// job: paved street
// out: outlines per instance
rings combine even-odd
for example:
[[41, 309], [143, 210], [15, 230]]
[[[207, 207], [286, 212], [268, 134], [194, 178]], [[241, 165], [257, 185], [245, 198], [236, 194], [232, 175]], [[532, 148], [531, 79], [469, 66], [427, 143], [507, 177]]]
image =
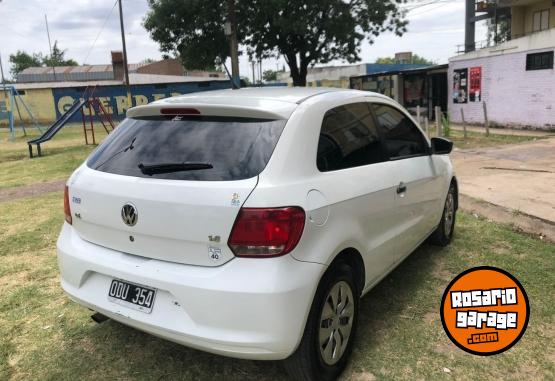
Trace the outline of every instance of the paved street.
[[471, 150], [458, 150], [452, 153], [452, 157], [460, 186], [460, 193], [478, 199], [510, 209], [516, 212], [522, 212], [548, 221], [555, 222], [555, 138], [549, 138], [526, 143], [502, 147]]

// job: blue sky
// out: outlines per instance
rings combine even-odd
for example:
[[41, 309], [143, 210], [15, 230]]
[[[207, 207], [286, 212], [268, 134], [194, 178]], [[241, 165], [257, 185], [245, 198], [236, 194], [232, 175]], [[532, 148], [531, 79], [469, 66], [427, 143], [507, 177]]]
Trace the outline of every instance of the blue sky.
[[[5, 74], [9, 75], [8, 57], [19, 49], [29, 52], [48, 53], [48, 43], [45, 26], [44, 15], [48, 16], [51, 38], [58, 41], [58, 46], [67, 50], [66, 57], [73, 58], [79, 63], [100, 64], [110, 62], [110, 51], [121, 49], [121, 42], [117, 6], [110, 12], [116, 0], [0, 0], [0, 51]], [[390, 56], [399, 51], [411, 51], [440, 63], [446, 63], [448, 58], [454, 55], [457, 44], [462, 44], [464, 37], [464, 0], [412, 0], [405, 5], [410, 8], [416, 4], [437, 1], [441, 2], [418, 7], [408, 12], [409, 30], [401, 39], [390, 32], [379, 36], [372, 45], [365, 42], [362, 46], [361, 62], [373, 62], [377, 57]], [[146, 0], [123, 0], [127, 43], [129, 62], [138, 62], [146, 58], [160, 58], [161, 54], [156, 43], [152, 40], [141, 24], [148, 8]], [[274, 69], [283, 65], [285, 61], [272, 59], [263, 62], [263, 69]], [[241, 75], [248, 76], [252, 73], [246, 57], [241, 57], [240, 62]], [[484, 38], [484, 27], [480, 26], [477, 31], [477, 39]], [[95, 44], [93, 43], [105, 21], [106, 23]], [[338, 61], [333, 64], [346, 64]]]

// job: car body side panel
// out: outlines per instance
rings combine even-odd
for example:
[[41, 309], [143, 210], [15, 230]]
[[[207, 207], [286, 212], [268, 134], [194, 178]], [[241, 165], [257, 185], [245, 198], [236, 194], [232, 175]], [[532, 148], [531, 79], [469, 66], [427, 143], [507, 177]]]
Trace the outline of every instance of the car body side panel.
[[[302, 239], [292, 254], [297, 260], [329, 264], [340, 250], [350, 247], [356, 248], [362, 255], [364, 259], [367, 283], [371, 282], [391, 266], [398, 257], [398, 236], [402, 227], [395, 212], [397, 178], [389, 175], [399, 164], [391, 161], [341, 170], [321, 173], [316, 167], [317, 145], [324, 113], [334, 107], [348, 103], [367, 102], [370, 98], [366, 96], [342, 98], [335, 94], [332, 98], [325, 95], [318, 96], [318, 102], [309, 100], [301, 105], [291, 116], [284, 131], [266, 168], [259, 176], [259, 183], [249, 197], [244, 206], [249, 207], [261, 207], [295, 205], [303, 207], [308, 217]], [[314, 206], [307, 199], [307, 194], [315, 190], [324, 197], [322, 205]], [[311, 222], [312, 214], [328, 216], [323, 225]]]

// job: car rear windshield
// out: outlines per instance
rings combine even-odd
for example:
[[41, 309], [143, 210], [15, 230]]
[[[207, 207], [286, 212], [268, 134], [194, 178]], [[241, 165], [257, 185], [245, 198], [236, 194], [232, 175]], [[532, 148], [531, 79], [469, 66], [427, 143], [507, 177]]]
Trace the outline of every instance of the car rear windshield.
[[[93, 153], [87, 161], [88, 167], [96, 170], [115, 174], [139, 177], [178, 180], [216, 181], [226, 181], [246, 179], [256, 176], [264, 169], [269, 160], [286, 122], [285, 120], [199, 116], [191, 117], [172, 117], [130, 118], [123, 121], [116, 129]], [[144, 173], [144, 166], [168, 165], [181, 164], [180, 168], [167, 173]], [[201, 163], [203, 169], [190, 170], [191, 164]]]

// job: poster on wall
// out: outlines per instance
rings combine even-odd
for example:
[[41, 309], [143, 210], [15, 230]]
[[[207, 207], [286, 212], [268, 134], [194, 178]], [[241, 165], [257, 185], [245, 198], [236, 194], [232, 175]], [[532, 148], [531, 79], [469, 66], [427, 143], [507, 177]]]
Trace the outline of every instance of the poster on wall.
[[470, 102], [481, 102], [481, 87], [482, 67], [471, 67], [469, 70], [469, 83], [470, 81], [469, 98]]
[[467, 83], [467, 68], [454, 70], [453, 79], [453, 103], [467, 103], [467, 93], [468, 95], [467, 88], [468, 84]]

